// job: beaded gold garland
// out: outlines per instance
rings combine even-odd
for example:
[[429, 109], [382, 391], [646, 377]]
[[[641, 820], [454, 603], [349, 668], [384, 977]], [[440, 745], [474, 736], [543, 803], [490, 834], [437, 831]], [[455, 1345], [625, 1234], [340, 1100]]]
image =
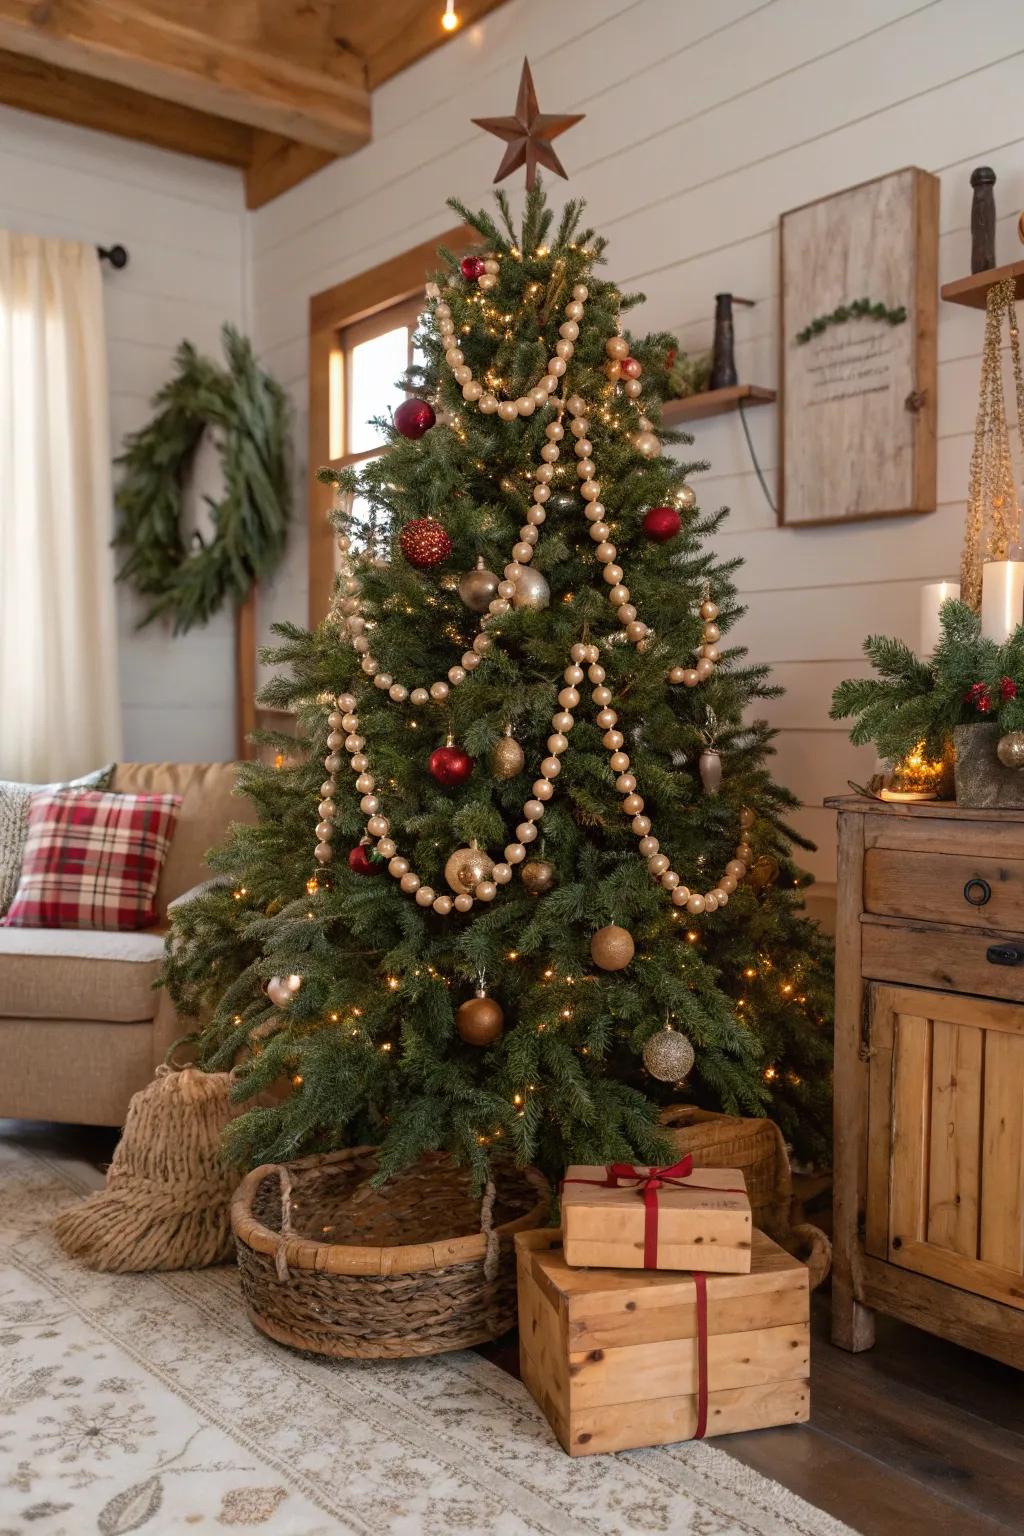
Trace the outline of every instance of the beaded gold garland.
[[598, 645], [579, 641], [572, 646], [558, 697], [559, 709], [551, 718], [552, 732], [530, 797], [522, 804], [523, 821], [516, 827], [515, 840], [504, 848], [504, 857], [471, 890], [451, 897], [424, 884], [390, 836], [390, 824], [381, 807], [365, 746], [351, 694], [340, 695], [329, 719], [332, 728], [325, 765], [331, 777], [322, 788], [316, 858], [326, 863], [332, 855], [335, 775], [342, 764], [336, 749], [342, 746], [349, 754], [368, 834], [403, 892], [442, 915], [469, 911], [477, 900], [489, 902], [511, 881], [513, 868], [526, 860], [528, 846], [539, 837], [538, 824], [555, 792], [554, 782], [561, 771], [561, 757], [569, 748], [568, 734], [575, 724], [574, 708], [580, 703], [579, 684], [587, 677], [592, 684], [591, 698], [596, 707], [595, 722], [600, 729], [622, 804], [651, 875], [658, 880], [674, 904], [692, 915], [711, 914], [727, 903], [753, 858], [753, 850], [742, 833], [753, 823], [750, 811], [741, 812], [741, 839], [718, 882], [702, 894], [685, 885], [659, 846], [627, 755], [617, 713], [613, 708]]
[[[534, 472], [533, 501], [496, 593], [480, 620], [480, 630], [458, 664], [428, 687], [409, 687], [381, 670], [371, 651], [356, 578], [347, 559], [351, 542], [345, 531], [337, 538], [342, 560], [335, 612], [367, 675], [394, 703], [443, 703], [493, 645], [485, 626], [514, 605], [517, 581], [532, 560], [565, 434], [563, 418], [569, 414], [581, 494], [598, 565], [628, 642], [646, 650], [651, 632], [631, 602], [601, 502], [585, 401], [575, 393], [553, 400], [573, 353], [589, 291], [583, 283], [574, 286], [555, 352], [537, 386], [514, 400], [502, 400], [475, 381], [459, 346], [450, 309], [434, 284], [428, 285], [449, 368], [467, 403], [509, 422], [532, 414], [539, 407], [554, 403], [558, 415], [546, 426], [540, 464]], [[390, 823], [381, 808], [351, 693], [340, 695], [329, 716], [327, 778], [321, 787], [315, 856], [322, 865], [330, 860], [340, 747], [348, 751], [367, 831], [403, 892], [442, 915], [470, 911], [476, 900], [491, 901], [525, 859], [554, 788], [580, 696], [577, 687], [587, 663], [596, 715], [623, 805], [649, 869], [676, 904], [695, 916], [725, 905], [754, 856], [743, 835], [718, 884], [702, 894], [683, 885], [653, 834], [628, 758], [596, 644], [579, 642], [572, 646], [545, 756], [516, 831], [516, 841], [506, 846], [503, 859], [472, 890], [451, 897], [424, 884], [390, 837]], [[667, 680], [693, 686], [710, 676], [719, 657], [718, 609], [706, 590], [700, 610], [704, 625], [703, 642], [694, 668], [672, 667]], [[641, 457], [652, 457], [661, 450], [650, 421], [641, 414], [632, 444]], [[627, 340], [615, 335], [606, 342], [610, 376], [618, 378], [629, 351]], [[477, 284], [485, 293], [497, 284], [498, 263], [489, 256]], [[630, 358], [627, 396], [637, 398], [641, 365]]]

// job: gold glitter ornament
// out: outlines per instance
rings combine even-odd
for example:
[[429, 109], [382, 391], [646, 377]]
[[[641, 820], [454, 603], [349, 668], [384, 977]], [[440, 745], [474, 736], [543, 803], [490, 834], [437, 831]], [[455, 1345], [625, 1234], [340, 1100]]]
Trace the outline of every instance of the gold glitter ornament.
[[661, 1081], [676, 1083], [681, 1082], [692, 1069], [695, 1059], [694, 1049], [689, 1039], [666, 1022], [665, 1027], [649, 1038], [644, 1046], [642, 1054], [644, 1065], [651, 1076]]
[[525, 768], [525, 755], [522, 747], [512, 735], [512, 726], [508, 725], [504, 735], [493, 747], [489, 759], [489, 765], [492, 776], [500, 781], [517, 777]]
[[445, 879], [451, 889], [458, 894], [472, 892], [479, 883], [490, 878], [495, 862], [475, 842], [469, 846], [458, 849], [450, 856], [445, 865]]

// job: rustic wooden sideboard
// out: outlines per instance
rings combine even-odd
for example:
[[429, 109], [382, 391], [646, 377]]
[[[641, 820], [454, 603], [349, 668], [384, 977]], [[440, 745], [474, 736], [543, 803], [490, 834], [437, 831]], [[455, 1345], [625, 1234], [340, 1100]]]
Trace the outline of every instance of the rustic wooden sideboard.
[[874, 1312], [885, 1313], [1024, 1369], [1024, 812], [969, 812], [944, 801], [901, 806], [854, 795], [825, 802], [838, 811], [839, 855], [836, 954], [833, 1342], [854, 1351], [874, 1343]]

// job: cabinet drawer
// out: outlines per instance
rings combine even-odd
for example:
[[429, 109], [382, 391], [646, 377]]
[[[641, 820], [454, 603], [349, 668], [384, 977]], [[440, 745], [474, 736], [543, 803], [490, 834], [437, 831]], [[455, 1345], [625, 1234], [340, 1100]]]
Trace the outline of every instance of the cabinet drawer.
[[998, 945], [1019, 946], [1024, 954], [1024, 941], [1019, 934], [920, 923], [883, 917], [866, 916], [862, 921], [862, 973], [866, 978], [998, 998], [1014, 1002], [1024, 1001], [1024, 964], [997, 964], [987, 959], [988, 948]]
[[1024, 859], [979, 857], [967, 854], [901, 850], [876, 846], [866, 851], [864, 862], [864, 909], [875, 914], [971, 926], [1024, 934]]

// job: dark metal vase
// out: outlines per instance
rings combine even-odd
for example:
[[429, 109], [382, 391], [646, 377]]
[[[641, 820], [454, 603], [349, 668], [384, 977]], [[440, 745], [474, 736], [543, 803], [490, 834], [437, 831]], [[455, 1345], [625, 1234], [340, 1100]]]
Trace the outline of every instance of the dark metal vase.
[[717, 294], [711, 371], [709, 381], [709, 388], [713, 390], [728, 387], [738, 383], [738, 376], [735, 363], [734, 344], [733, 297], [731, 293]]

